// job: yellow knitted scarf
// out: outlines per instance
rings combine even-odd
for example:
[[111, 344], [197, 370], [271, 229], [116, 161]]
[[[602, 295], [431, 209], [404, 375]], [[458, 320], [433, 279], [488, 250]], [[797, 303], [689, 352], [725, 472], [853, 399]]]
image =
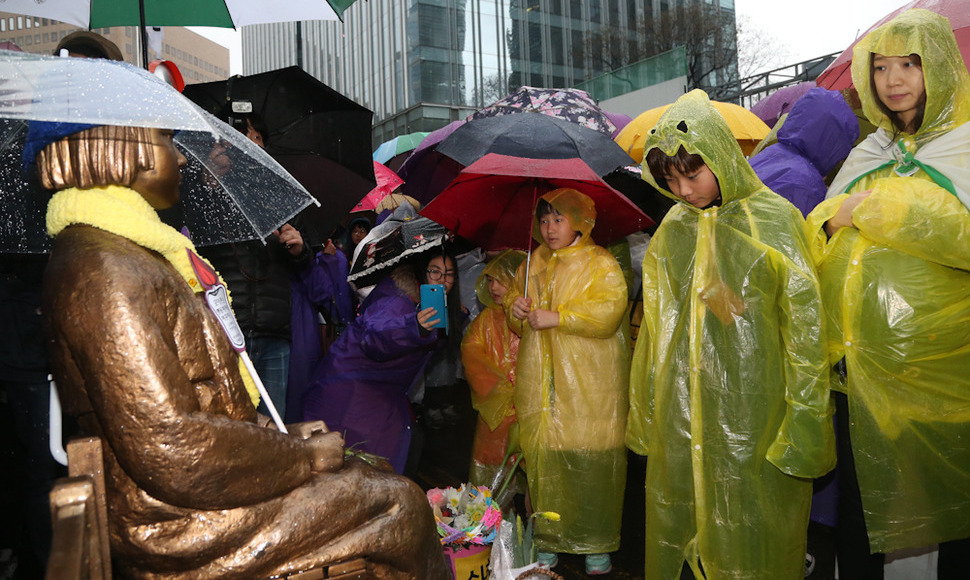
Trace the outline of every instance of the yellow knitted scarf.
[[[46, 219], [48, 234], [54, 237], [70, 225], [79, 224], [92, 226], [125, 238], [143, 247], [157, 252], [169, 261], [193, 290], [198, 293], [204, 291], [189, 261], [187, 249], [195, 252], [195, 247], [189, 239], [173, 228], [163, 223], [149, 203], [137, 192], [127, 187], [111, 185], [89, 189], [68, 188], [55, 193], [48, 204]], [[239, 370], [254, 405], [259, 403], [259, 395], [252, 378], [240, 358]]]

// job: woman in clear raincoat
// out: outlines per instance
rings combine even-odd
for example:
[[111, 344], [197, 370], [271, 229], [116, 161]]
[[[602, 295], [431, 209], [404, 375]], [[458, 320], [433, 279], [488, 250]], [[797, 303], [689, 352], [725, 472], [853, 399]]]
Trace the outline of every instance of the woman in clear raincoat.
[[[877, 553], [970, 537], [970, 297], [970, 104], [970, 79], [947, 19], [925, 10], [909, 10], [867, 35], [854, 49], [852, 75], [867, 117], [879, 128], [851, 153], [822, 203], [808, 216], [808, 235], [814, 246], [825, 306], [831, 363], [845, 359], [846, 381], [835, 388], [846, 394], [851, 451], [840, 455], [840, 462], [854, 459], [861, 496], [861, 506], [871, 551]], [[924, 88], [923, 98], [910, 113], [913, 122], [901, 127], [893, 122], [907, 116], [899, 105], [907, 92], [896, 79], [883, 86], [875, 74], [893, 70], [896, 60], [909, 71], [920, 69]], [[883, 89], [901, 97], [879, 98]], [[948, 556], [944, 545], [940, 553], [941, 564]], [[840, 568], [849, 554], [839, 553]], [[842, 512], [840, 526], [851, 516]]]
[[[567, 219], [580, 238], [567, 247], [553, 251], [543, 240], [538, 219], [533, 219], [533, 237], [542, 243], [519, 268], [514, 283], [503, 301], [512, 329], [522, 334], [516, 371], [515, 404], [532, 505], [538, 511], [554, 511], [562, 515], [559, 521], [536, 521], [535, 543], [541, 552], [598, 555], [618, 550], [626, 467], [624, 436], [628, 403], [629, 347], [626, 317], [628, 298], [624, 276], [615, 258], [590, 238], [596, 215], [592, 200], [574, 189], [558, 189], [541, 197]], [[558, 312], [558, 327], [537, 330], [513, 315], [513, 302], [525, 293], [528, 271], [528, 296], [533, 308]]]
[[646, 482], [646, 579], [677, 579], [686, 561], [698, 578], [768, 579], [802, 578], [813, 479], [829, 471], [835, 464], [832, 413], [822, 339], [820, 294], [803, 232], [803, 219], [796, 208], [759, 182], [726, 124], [703, 92], [695, 89], [667, 109], [644, 147], [672, 157], [681, 149], [700, 156], [717, 179], [721, 201], [701, 209], [674, 195], [666, 181], [659, 184], [645, 163], [644, 179], [677, 201], [653, 236], [643, 263], [644, 315], [633, 359], [627, 444], [634, 452], [648, 456]]
[[[499, 293], [512, 287], [516, 270], [525, 258], [525, 253], [517, 250], [507, 250], [487, 263], [475, 286], [478, 300], [486, 307], [470, 324], [461, 345], [462, 359], [466, 379], [470, 386], [473, 406], [479, 413], [473, 447], [471, 472], [468, 480], [476, 485], [491, 485], [505, 458], [509, 437], [509, 429], [515, 422], [514, 398], [515, 369], [520, 339], [508, 326]], [[500, 285], [494, 294], [492, 284]]]

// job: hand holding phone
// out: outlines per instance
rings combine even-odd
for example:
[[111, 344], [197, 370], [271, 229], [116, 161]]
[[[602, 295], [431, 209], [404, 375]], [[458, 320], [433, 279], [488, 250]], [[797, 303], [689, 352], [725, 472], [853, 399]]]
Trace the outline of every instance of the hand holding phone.
[[431, 320], [435, 322], [429, 328], [448, 328], [448, 324], [446, 295], [444, 285], [438, 284], [421, 284], [420, 291], [421, 300], [420, 309], [425, 310], [431, 307], [436, 311]]

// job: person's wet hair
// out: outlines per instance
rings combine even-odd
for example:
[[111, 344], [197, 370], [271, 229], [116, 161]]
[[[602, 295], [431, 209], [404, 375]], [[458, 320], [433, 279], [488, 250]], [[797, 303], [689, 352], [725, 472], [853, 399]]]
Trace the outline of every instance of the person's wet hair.
[[668, 175], [670, 167], [675, 167], [679, 173], [686, 175], [693, 173], [706, 164], [702, 157], [697, 154], [688, 153], [682, 145], [674, 156], [669, 156], [658, 148], [654, 148], [649, 151], [646, 157], [646, 161], [651, 174], [657, 182], [663, 187], [666, 182], [665, 175]]
[[535, 211], [535, 215], [538, 220], [545, 216], [552, 214], [561, 215], [559, 211], [554, 208], [547, 200], [543, 199], [539, 199], [536, 205]]

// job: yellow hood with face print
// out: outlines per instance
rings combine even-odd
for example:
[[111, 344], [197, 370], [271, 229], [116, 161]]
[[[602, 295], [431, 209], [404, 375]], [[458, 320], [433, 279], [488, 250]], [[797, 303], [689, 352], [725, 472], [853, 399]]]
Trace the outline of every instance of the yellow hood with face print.
[[[689, 153], [700, 155], [718, 179], [723, 205], [746, 197], [757, 191], [765, 188], [745, 158], [736, 139], [724, 119], [711, 103], [705, 91], [695, 89], [681, 97], [664, 112], [657, 124], [650, 132], [644, 144], [645, 153], [656, 147], [669, 156], [674, 156], [681, 146]], [[686, 202], [677, 198], [665, 185], [655, 181], [645, 160], [643, 164], [643, 178], [666, 195], [689, 207]]]

